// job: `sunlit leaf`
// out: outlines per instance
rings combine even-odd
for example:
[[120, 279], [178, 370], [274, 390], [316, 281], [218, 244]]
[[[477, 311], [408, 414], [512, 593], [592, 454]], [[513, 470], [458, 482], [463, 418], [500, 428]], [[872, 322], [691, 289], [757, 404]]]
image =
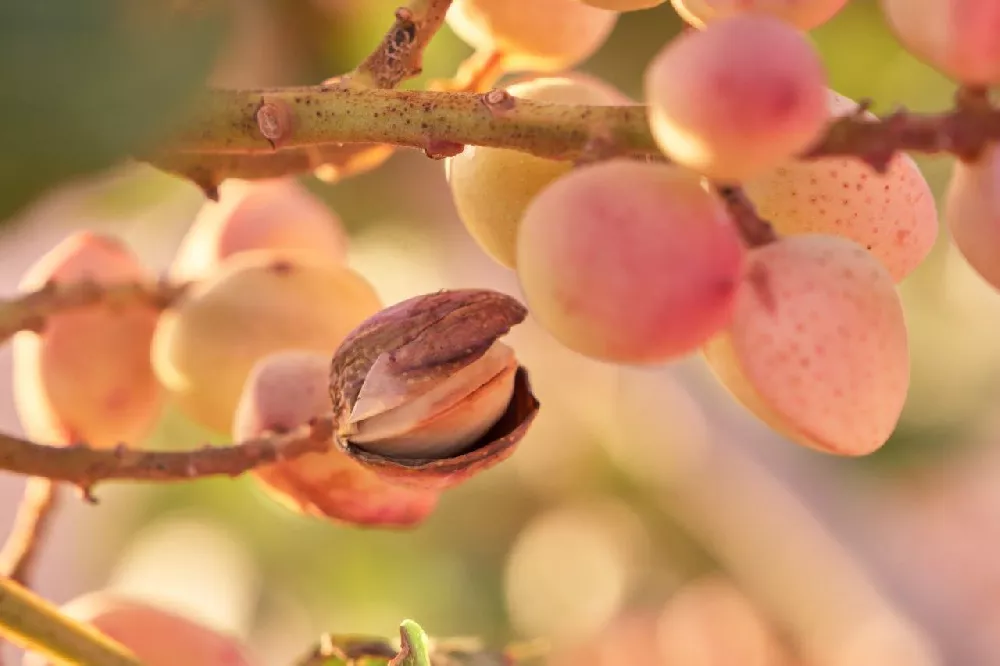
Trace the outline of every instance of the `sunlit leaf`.
[[[212, 3], [149, 2], [141, 0], [0, 0], [0, 127], [0, 219], [6, 219], [44, 191], [67, 179], [103, 169], [162, 140], [178, 124], [210, 73], [224, 37], [224, 22], [220, 13], [210, 9]], [[197, 10], [176, 8], [187, 3], [200, 5]]]

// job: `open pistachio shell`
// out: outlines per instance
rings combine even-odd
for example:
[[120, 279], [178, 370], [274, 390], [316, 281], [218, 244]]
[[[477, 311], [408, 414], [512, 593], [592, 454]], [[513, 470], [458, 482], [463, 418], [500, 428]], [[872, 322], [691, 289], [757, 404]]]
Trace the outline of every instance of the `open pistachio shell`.
[[331, 365], [330, 394], [338, 424], [337, 446], [353, 459], [393, 483], [426, 489], [443, 489], [455, 485], [510, 456], [540, 407], [531, 391], [526, 371], [516, 363], [512, 350], [496, 341], [527, 316], [524, 306], [511, 297], [489, 290], [451, 290], [409, 299], [370, 317], [343, 341]]

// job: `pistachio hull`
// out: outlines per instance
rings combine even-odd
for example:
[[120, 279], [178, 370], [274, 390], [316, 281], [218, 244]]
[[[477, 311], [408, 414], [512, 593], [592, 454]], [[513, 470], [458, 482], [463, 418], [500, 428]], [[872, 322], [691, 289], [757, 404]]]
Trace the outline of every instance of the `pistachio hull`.
[[415, 527], [429, 517], [436, 507], [439, 495], [434, 492], [395, 486], [343, 454], [340, 450], [335, 449], [325, 453], [308, 454], [293, 461], [276, 463], [253, 473], [262, 490], [278, 503], [297, 513], [362, 527], [401, 528]]
[[[389, 483], [335, 448], [325, 452], [309, 454], [256, 469], [252, 474], [262, 489], [275, 501], [297, 513], [360, 526], [405, 528], [417, 525], [429, 516], [435, 508], [438, 496], [435, 492], [399, 487]], [[269, 432], [290, 430], [312, 419], [330, 413], [330, 404], [327, 389], [328, 356], [319, 352], [283, 351], [265, 357], [254, 366], [245, 385], [233, 423], [233, 437], [239, 440], [257, 437]]]

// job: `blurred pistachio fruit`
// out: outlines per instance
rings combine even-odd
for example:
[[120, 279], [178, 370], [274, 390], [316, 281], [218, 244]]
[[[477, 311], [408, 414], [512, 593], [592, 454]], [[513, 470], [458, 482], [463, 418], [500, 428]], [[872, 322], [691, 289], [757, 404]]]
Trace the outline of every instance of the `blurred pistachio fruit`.
[[449, 290], [408, 299], [369, 318], [345, 339], [333, 357], [330, 379], [330, 395], [337, 427], [336, 444], [352, 458], [391, 482], [426, 489], [444, 489], [455, 485], [510, 456], [540, 407], [531, 391], [526, 372], [517, 362], [513, 350], [497, 341], [513, 327], [523, 321], [528, 311], [512, 297], [489, 290]]
[[324, 261], [340, 265], [346, 261], [348, 239], [341, 220], [327, 205], [294, 179], [281, 178], [256, 181], [228, 180], [219, 186], [219, 201], [205, 201], [181, 242], [169, 273], [171, 279], [179, 281], [200, 280], [216, 270], [225, 259], [233, 255], [254, 250], [279, 250], [308, 251]]
[[[408, 527], [421, 523], [436, 507], [438, 496], [436, 492], [398, 486], [390, 483], [352, 459], [337, 447], [324, 452], [308, 454], [255, 469], [251, 475], [270, 497], [295, 512], [356, 525], [387, 527]], [[233, 423], [233, 438], [238, 441], [289, 431], [329, 413], [331, 408], [328, 386], [330, 355], [316, 352], [285, 350], [266, 356], [255, 364], [244, 387]]]
[[[100, 302], [47, 316], [39, 331], [21, 331], [13, 337], [13, 395], [20, 423], [28, 436], [45, 444], [62, 445], [84, 442], [95, 448], [110, 448], [122, 443], [138, 443], [148, 434], [160, 416], [164, 393], [155, 376], [150, 363], [150, 346], [160, 313], [153, 303], [112, 304]], [[90, 281], [96, 285], [147, 281], [151, 277], [131, 250], [116, 238], [83, 230], [69, 236], [40, 258], [25, 274], [20, 284], [21, 291], [33, 291], [51, 285]]]
[[378, 312], [383, 304], [374, 289], [364, 277], [345, 266], [319, 260], [314, 253], [260, 250], [231, 257], [210, 277], [194, 286], [181, 301], [162, 315], [153, 338], [152, 365], [171, 398], [188, 417], [206, 427], [224, 433], [230, 431], [243, 387], [255, 363], [269, 354], [288, 349], [315, 351], [331, 355], [344, 338], [369, 316]]

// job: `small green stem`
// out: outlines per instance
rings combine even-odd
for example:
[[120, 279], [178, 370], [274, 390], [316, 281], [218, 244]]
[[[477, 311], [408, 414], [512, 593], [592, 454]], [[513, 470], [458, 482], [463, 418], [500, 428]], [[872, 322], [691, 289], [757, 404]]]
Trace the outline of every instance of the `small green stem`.
[[56, 606], [7, 578], [0, 578], [0, 636], [23, 649], [39, 653], [58, 666], [143, 666], [141, 662], [127, 649], [90, 626], [76, 621], [63, 614]]
[[431, 666], [428, 642], [428, 637], [420, 625], [411, 620], [404, 620], [400, 627], [401, 645], [400, 653], [389, 662], [389, 666]]
[[454, 639], [431, 639], [417, 623], [411, 620], [404, 620], [401, 625], [398, 646], [380, 637], [326, 635], [311, 652], [295, 662], [295, 666], [429, 666], [433, 664], [446, 664], [452, 666], [513, 666], [524, 662], [519, 654], [527, 655], [525, 661], [532, 657], [519, 646], [512, 646], [502, 651], [491, 650], [484, 647], [476, 640]]

